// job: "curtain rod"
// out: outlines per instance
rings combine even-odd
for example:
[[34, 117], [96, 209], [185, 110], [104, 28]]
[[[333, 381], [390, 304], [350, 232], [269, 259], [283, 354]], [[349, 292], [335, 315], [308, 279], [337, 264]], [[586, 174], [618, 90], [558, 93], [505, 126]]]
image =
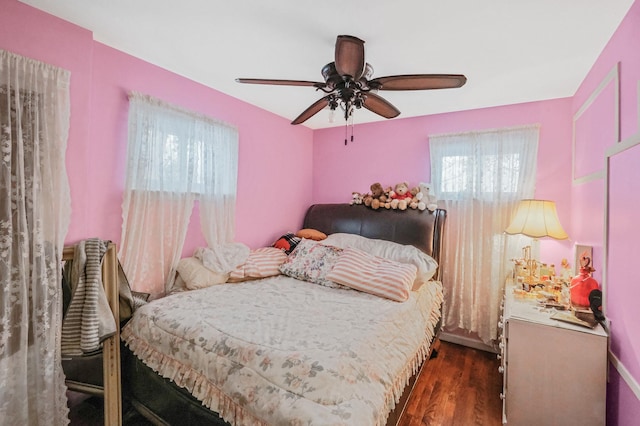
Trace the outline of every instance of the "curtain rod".
[[230, 128], [238, 132], [237, 126], [218, 119], [213, 118], [204, 114], [187, 109], [170, 103], [155, 97], [137, 92], [131, 90], [128, 94], [128, 100], [137, 99], [153, 105], [158, 105], [189, 116], [209, 122], [213, 124], [222, 125]]
[[432, 134], [428, 135], [429, 138], [440, 137], [447, 137], [468, 135], [477, 134], [496, 133], [500, 132], [509, 131], [529, 129], [535, 128], [536, 129], [540, 129], [541, 126], [538, 122], [537, 124], [533, 124], [517, 126], [501, 128], [495, 128], [483, 130], [477, 130], [461, 132], [449, 133], [444, 133]]

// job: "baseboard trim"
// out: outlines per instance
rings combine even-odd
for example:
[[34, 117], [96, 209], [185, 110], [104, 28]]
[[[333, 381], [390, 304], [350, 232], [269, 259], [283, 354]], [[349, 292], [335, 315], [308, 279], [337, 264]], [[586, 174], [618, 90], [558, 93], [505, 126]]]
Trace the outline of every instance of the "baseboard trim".
[[613, 365], [620, 375], [630, 388], [638, 400], [640, 401], [640, 385], [617, 357], [609, 350], [609, 359], [611, 364]]
[[497, 353], [495, 349], [491, 346], [487, 345], [480, 341], [476, 339], [449, 333], [443, 331], [440, 335], [440, 340], [469, 347], [480, 350], [495, 353]]

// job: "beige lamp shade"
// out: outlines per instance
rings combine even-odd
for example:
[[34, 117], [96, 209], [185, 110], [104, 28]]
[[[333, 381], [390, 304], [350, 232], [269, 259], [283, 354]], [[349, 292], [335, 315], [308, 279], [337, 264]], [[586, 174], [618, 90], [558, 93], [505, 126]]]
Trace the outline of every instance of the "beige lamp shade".
[[568, 235], [564, 230], [558, 219], [555, 202], [544, 200], [525, 199], [520, 201], [513, 219], [511, 223], [505, 231], [508, 234], [522, 234], [534, 238], [549, 237], [560, 240], [568, 239]]

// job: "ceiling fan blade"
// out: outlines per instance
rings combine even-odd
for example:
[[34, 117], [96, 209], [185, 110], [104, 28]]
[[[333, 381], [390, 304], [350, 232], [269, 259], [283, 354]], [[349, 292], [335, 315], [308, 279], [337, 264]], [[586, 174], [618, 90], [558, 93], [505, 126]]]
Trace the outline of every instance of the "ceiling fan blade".
[[314, 103], [310, 106], [304, 111], [295, 119], [290, 123], [293, 125], [301, 124], [323, 109], [329, 104], [329, 100], [330, 96], [329, 95], [320, 99]]
[[242, 83], [255, 84], [277, 85], [296, 86], [309, 86], [318, 88], [327, 86], [325, 82], [317, 82], [297, 80], [290, 80], [268, 79], [244, 78], [236, 78], [236, 82]]
[[341, 76], [349, 76], [356, 80], [358, 80], [362, 75], [365, 69], [365, 64], [364, 41], [356, 37], [347, 35], [339, 35], [337, 38], [335, 48], [335, 66], [337, 73]]
[[414, 75], [401, 75], [381, 77], [371, 80], [369, 83], [371, 87], [379, 85], [378, 90], [393, 90], [397, 91], [404, 90], [429, 90], [434, 89], [457, 88], [463, 86], [467, 80], [464, 75], [448, 74], [418, 74]]
[[400, 112], [397, 108], [383, 98], [373, 93], [370, 92], [366, 94], [365, 100], [363, 106], [367, 109], [377, 114], [386, 118], [394, 118], [398, 116]]

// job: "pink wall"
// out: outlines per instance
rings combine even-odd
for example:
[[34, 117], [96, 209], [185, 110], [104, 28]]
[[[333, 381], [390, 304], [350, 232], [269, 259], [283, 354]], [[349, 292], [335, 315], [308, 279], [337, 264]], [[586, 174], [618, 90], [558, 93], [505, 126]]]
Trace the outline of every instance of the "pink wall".
[[[355, 141], [344, 146], [344, 127], [316, 130], [314, 134], [314, 177], [313, 188], [314, 202], [347, 202], [352, 191], [367, 192], [371, 183], [378, 181], [387, 186], [406, 180], [412, 185], [422, 182], [430, 182], [430, 162], [428, 140], [429, 134], [449, 133], [537, 124], [541, 124], [538, 158], [536, 197], [556, 201], [559, 216], [569, 235], [573, 235], [570, 218], [571, 158], [571, 122], [566, 119], [570, 115], [571, 98], [554, 100], [403, 119], [358, 125], [354, 129]], [[563, 257], [572, 258], [572, 241], [541, 241], [542, 262], [559, 264]]]
[[640, 193], [635, 189], [640, 181], [640, 144], [623, 153], [611, 158], [610, 169], [611, 188], [609, 192], [609, 200], [610, 212], [616, 216], [610, 219], [609, 231], [610, 247], [608, 252], [610, 269], [607, 296], [610, 304], [616, 303], [617, 307], [608, 310], [613, 331], [620, 331], [611, 342], [611, 348], [634, 376], [640, 378], [640, 334], [637, 330], [637, 309], [624, 309], [633, 304], [624, 302], [640, 300], [640, 288], [637, 284], [636, 269], [630, 266], [637, 262], [638, 251], [637, 246], [638, 226], [637, 213], [640, 206]]
[[[611, 322], [610, 333], [611, 351], [633, 378], [635, 384], [625, 382], [616, 369], [610, 368], [611, 377], [608, 389], [608, 425], [635, 425], [640, 417], [640, 402], [637, 397], [640, 378], [640, 331], [637, 306], [640, 295], [637, 277], [634, 266], [637, 262], [638, 244], [637, 216], [640, 209], [640, 197], [638, 193], [640, 146], [635, 146], [612, 157], [609, 164], [609, 216], [608, 225], [609, 239], [605, 294], [607, 316]], [[620, 141], [636, 140], [640, 137], [639, 112], [640, 57], [637, 47], [640, 42], [640, 1], [636, 1], [583, 82], [573, 98], [572, 113], [576, 112], [594, 94], [611, 69], [619, 64], [619, 119]], [[573, 217], [581, 221], [577, 237], [585, 241], [593, 241], [604, 252], [604, 217], [606, 182], [604, 178], [572, 187]], [[595, 129], [611, 128], [608, 118], [612, 109], [591, 118], [591, 127]], [[601, 152], [594, 152], [590, 161], [594, 164], [606, 164]], [[605, 141], [608, 148], [618, 145], [618, 141], [613, 138]], [[632, 393], [631, 385], [635, 386], [636, 395]], [[599, 262], [594, 249], [594, 261]]]
[[[284, 232], [301, 227], [302, 216], [311, 201], [312, 155], [312, 131], [301, 126], [291, 126], [287, 120], [94, 41], [91, 32], [13, 0], [0, 0], [2, 12], [0, 16], [0, 48], [71, 70], [71, 118], [67, 157], [67, 169], [70, 180], [73, 212], [66, 242], [72, 243], [84, 238], [96, 236], [119, 243], [121, 235], [121, 207], [126, 159], [128, 91], [138, 91], [225, 121], [238, 127], [240, 137], [237, 211], [236, 220], [236, 239], [253, 247], [267, 245]], [[190, 255], [194, 248], [205, 244], [199, 229], [199, 213], [196, 208], [183, 254]], [[286, 188], [287, 198], [281, 195]]]

